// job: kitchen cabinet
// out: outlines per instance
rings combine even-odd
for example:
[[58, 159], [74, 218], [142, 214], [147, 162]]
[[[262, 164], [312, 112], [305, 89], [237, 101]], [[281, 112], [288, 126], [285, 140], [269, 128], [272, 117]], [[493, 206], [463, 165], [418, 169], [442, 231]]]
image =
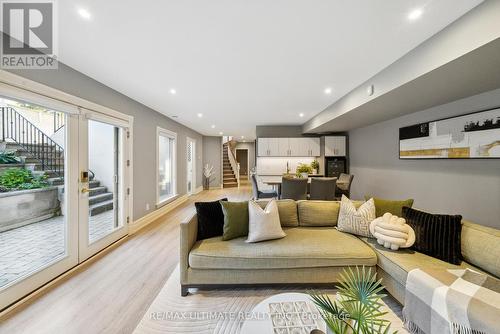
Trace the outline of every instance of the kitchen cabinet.
[[279, 156], [279, 138], [259, 138], [258, 141], [258, 155], [261, 156]]
[[331, 156], [346, 156], [347, 151], [346, 142], [346, 136], [326, 136], [325, 139], [325, 155], [326, 157]]
[[258, 156], [281, 157], [316, 157], [320, 156], [320, 139], [316, 137], [297, 137], [293, 138], [258, 138]]

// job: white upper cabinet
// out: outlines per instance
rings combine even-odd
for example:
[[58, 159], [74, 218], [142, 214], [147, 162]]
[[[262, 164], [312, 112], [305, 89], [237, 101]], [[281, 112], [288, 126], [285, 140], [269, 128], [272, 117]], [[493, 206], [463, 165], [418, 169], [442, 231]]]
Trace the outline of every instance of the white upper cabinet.
[[316, 157], [320, 156], [320, 138], [303, 138], [304, 142], [305, 140], [306, 156], [308, 156]]
[[298, 138], [258, 138], [258, 156], [285, 157], [316, 157], [320, 156], [320, 138], [296, 137]]
[[279, 153], [278, 156], [291, 156], [290, 147], [289, 138], [278, 138]]
[[257, 143], [258, 149], [258, 156], [269, 156], [269, 138], [259, 138]]
[[279, 156], [280, 154], [280, 138], [268, 138], [269, 148], [269, 156]]
[[346, 156], [346, 137], [344, 136], [326, 136], [325, 139], [325, 156]]

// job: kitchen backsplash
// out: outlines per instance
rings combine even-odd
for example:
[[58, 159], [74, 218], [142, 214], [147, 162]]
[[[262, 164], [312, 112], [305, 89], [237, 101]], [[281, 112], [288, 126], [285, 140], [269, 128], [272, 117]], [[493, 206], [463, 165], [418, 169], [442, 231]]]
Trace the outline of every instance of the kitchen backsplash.
[[286, 172], [286, 166], [288, 162], [291, 173], [295, 173], [297, 166], [301, 163], [309, 164], [315, 159], [312, 157], [292, 157], [288, 158], [278, 157], [257, 157], [257, 175], [281, 175]]

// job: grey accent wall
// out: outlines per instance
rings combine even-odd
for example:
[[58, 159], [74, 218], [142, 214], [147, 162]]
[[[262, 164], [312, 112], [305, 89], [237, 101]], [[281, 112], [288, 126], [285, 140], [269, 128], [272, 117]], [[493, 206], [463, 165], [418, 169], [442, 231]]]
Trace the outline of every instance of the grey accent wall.
[[203, 136], [203, 167], [207, 164], [214, 166], [213, 175], [210, 180], [210, 188], [220, 188], [222, 185], [222, 137], [212, 136]]
[[263, 125], [261, 126], [256, 126], [256, 138], [263, 137], [274, 138], [297, 137], [302, 137], [302, 125], [293, 126], [295, 125], [271, 125], [269, 126]]
[[[134, 117], [134, 126], [133, 161], [134, 167], [133, 198], [134, 220], [138, 219], [155, 209], [156, 199], [156, 130], [158, 126], [177, 133], [177, 191], [179, 195], [185, 195], [187, 188], [186, 176], [187, 172], [186, 157], [186, 136], [195, 139], [198, 147], [202, 147], [203, 141], [202, 135], [176, 122], [162, 114], [116, 91], [93, 79], [59, 62], [59, 70], [17, 70], [11, 72], [73, 95], [116, 110]], [[196, 175], [196, 187], [202, 186], [202, 152], [197, 152]], [[150, 205], [150, 209], [146, 211], [146, 204]]]
[[352, 188], [352, 197], [358, 199], [366, 194], [389, 199], [398, 199], [415, 198], [414, 207], [437, 213], [461, 214], [466, 219], [487, 226], [500, 228], [500, 160], [480, 160], [476, 159], [444, 160], [399, 160], [399, 128], [405, 126], [500, 106], [500, 89], [495, 90], [369, 126], [357, 129], [349, 132], [350, 165], [351, 171], [355, 176]]
[[236, 149], [248, 149], [248, 154], [249, 158], [248, 163], [249, 170], [250, 170], [256, 166], [256, 162], [255, 157], [256, 157], [255, 148], [255, 142], [238, 142], [236, 146]]

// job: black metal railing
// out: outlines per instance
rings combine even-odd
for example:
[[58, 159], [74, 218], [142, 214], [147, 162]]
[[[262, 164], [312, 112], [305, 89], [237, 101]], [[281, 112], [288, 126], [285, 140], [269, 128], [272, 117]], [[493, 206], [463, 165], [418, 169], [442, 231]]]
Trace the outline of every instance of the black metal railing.
[[58, 130], [59, 130], [65, 126], [65, 117], [64, 113], [54, 111], [53, 114], [53, 130], [55, 134]]
[[12, 107], [0, 107], [1, 111], [1, 137], [3, 141], [10, 139], [14, 141], [21, 147], [32, 155], [36, 159], [40, 162], [42, 171], [50, 171], [60, 177], [64, 177], [64, 149], [32, 123], [25, 118]]

